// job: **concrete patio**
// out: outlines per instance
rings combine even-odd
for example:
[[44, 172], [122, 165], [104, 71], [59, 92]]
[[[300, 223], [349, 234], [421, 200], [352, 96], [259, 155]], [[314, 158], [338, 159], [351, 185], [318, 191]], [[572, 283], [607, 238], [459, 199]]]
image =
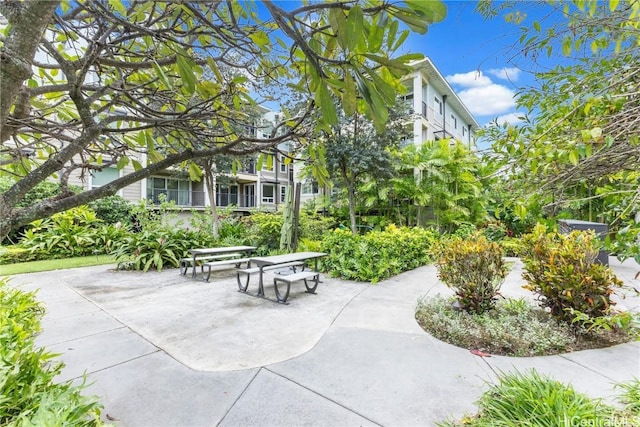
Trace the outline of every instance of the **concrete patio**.
[[[232, 270], [215, 271], [210, 284], [179, 275], [177, 270], [143, 273], [112, 270], [113, 266], [93, 267], [14, 276], [9, 283], [26, 290], [39, 289], [38, 296], [48, 307], [38, 343], [59, 354], [66, 364], [61, 380], [80, 380], [84, 372], [91, 385], [86, 393], [97, 394], [104, 407], [103, 414], [122, 426], [227, 426], [352, 425], [431, 426], [440, 421], [475, 412], [474, 402], [500, 371], [535, 369], [566, 383], [591, 396], [612, 400], [614, 383], [640, 377], [640, 342], [555, 356], [520, 358], [496, 356], [479, 358], [468, 351], [442, 342], [426, 334], [413, 319], [417, 300], [440, 293], [449, 295], [450, 291], [437, 280], [434, 266], [425, 266], [374, 285], [324, 277], [315, 295], [303, 293], [304, 285], [293, 286], [288, 306], [238, 292]], [[504, 295], [532, 297], [523, 288], [519, 260], [502, 287]], [[640, 288], [640, 281], [633, 278], [640, 266], [629, 260], [622, 264], [612, 257], [610, 261], [617, 275], [629, 285]], [[631, 310], [640, 311], [640, 298], [631, 294], [619, 304]], [[248, 290], [255, 293], [257, 286], [254, 279]], [[273, 298], [272, 285], [264, 289]]]

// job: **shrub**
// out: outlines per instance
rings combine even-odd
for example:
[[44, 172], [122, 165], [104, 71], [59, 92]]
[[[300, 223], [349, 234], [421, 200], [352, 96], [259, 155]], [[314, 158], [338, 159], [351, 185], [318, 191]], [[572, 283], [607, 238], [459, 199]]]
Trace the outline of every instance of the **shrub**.
[[[620, 425], [633, 425], [631, 418], [618, 413], [599, 399], [592, 399], [587, 396], [577, 392], [571, 386], [541, 375], [534, 370], [523, 373], [517, 372], [502, 373], [497, 384], [492, 384], [477, 402], [479, 413], [476, 418], [465, 419], [464, 425], [479, 427], [483, 426], [504, 427], [520, 426], [541, 427], [582, 425], [587, 426], [619, 425], [616, 422], [625, 423]], [[440, 424], [440, 426], [455, 425], [450, 423]]]
[[116, 243], [112, 253], [120, 265], [125, 265], [136, 270], [147, 271], [152, 268], [160, 271], [164, 268], [178, 268], [180, 259], [188, 255], [188, 250], [195, 247], [208, 247], [216, 245], [213, 236], [179, 228], [150, 227], [138, 233], [133, 233]]
[[283, 223], [283, 215], [280, 213], [254, 212], [249, 216], [241, 218], [247, 227], [247, 238], [252, 245], [258, 247], [257, 253], [268, 253], [269, 251], [279, 249], [280, 245], [281, 232]]
[[616, 387], [622, 389], [619, 399], [625, 406], [628, 411], [633, 414], [640, 416], [640, 379], [636, 378], [634, 380], [622, 383], [616, 385]]
[[540, 305], [548, 309], [553, 317], [572, 324], [578, 312], [582, 315], [580, 325], [588, 327], [596, 318], [607, 316], [614, 303], [610, 298], [616, 288], [621, 287], [622, 283], [608, 267], [595, 262], [598, 252], [598, 241], [593, 231], [574, 231], [569, 234], [560, 234], [556, 232], [548, 232], [544, 226], [537, 226], [530, 235], [525, 236], [526, 248], [522, 257], [525, 268], [523, 278], [528, 282], [525, 287], [537, 294]]
[[437, 239], [437, 233], [431, 230], [420, 228], [397, 227], [391, 224], [382, 231], [373, 231], [363, 235], [353, 235], [350, 231], [337, 229], [327, 234], [322, 241], [321, 250], [329, 254], [323, 261], [328, 270], [335, 276], [346, 279], [375, 282], [429, 263], [431, 246]]
[[97, 226], [100, 222], [93, 211], [88, 206], [82, 206], [55, 214], [49, 218], [35, 221], [30, 224], [30, 228], [26, 230], [20, 244], [24, 248], [32, 252], [34, 259], [52, 259], [78, 256], [91, 255], [98, 251], [98, 253], [106, 253], [106, 248], [98, 245], [98, 238], [99, 230]]
[[54, 379], [60, 372], [63, 365], [52, 360], [54, 355], [41, 348], [35, 348], [34, 337], [40, 330], [40, 320], [44, 312], [43, 306], [35, 300], [35, 293], [27, 293], [8, 287], [6, 280], [0, 280], [0, 425], [72, 425], [100, 425], [100, 406], [94, 398], [81, 395], [84, 384], [75, 387], [71, 382], [54, 383]]
[[438, 276], [448, 287], [453, 289], [461, 307], [466, 311], [472, 311], [479, 314], [492, 308], [501, 285], [508, 273], [502, 257], [502, 251], [499, 245], [493, 242], [489, 242], [482, 236], [476, 235], [470, 240], [451, 239], [442, 242], [438, 246], [439, 258], [437, 262]]
[[499, 242], [507, 236], [507, 229], [502, 223], [498, 222], [490, 222], [485, 225], [482, 229], [482, 233], [489, 241], [494, 242]]
[[511, 257], [518, 257], [522, 253], [524, 248], [523, 244], [522, 239], [513, 237], [505, 237], [501, 240], [497, 241], [502, 249], [504, 256]]
[[332, 217], [325, 217], [317, 215], [307, 214], [301, 213], [299, 223], [299, 230], [300, 238], [304, 238], [312, 240], [321, 240], [323, 237], [337, 226], [336, 220]]
[[34, 259], [33, 252], [17, 245], [12, 245], [10, 246], [6, 246], [0, 247], [0, 265], [17, 263], [30, 261]]
[[89, 207], [96, 213], [96, 217], [107, 224], [113, 224], [120, 223], [126, 226], [130, 225], [133, 209], [133, 205], [121, 196], [115, 195], [100, 199], [90, 203]]

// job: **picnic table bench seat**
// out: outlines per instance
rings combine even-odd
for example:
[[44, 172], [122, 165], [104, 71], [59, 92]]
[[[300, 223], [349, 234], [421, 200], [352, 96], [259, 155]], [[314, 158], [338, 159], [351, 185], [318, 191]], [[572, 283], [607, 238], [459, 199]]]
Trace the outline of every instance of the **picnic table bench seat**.
[[[239, 289], [242, 292], [246, 292], [247, 290], [251, 274], [260, 272], [260, 267], [249, 267], [245, 269], [236, 269], [236, 277]], [[302, 266], [304, 270], [305, 263], [302, 261], [296, 261], [292, 262], [267, 266], [262, 267], [262, 271], [271, 270], [286, 267], [293, 267], [294, 273], [297, 267]], [[241, 282], [241, 275], [246, 275], [246, 280], [243, 286]]]
[[[226, 253], [224, 254], [216, 254], [201, 256], [196, 261], [230, 258], [237, 258], [242, 255], [239, 253]], [[186, 258], [181, 258], [179, 262], [180, 274], [186, 275], [188, 269], [193, 263], [193, 258], [189, 257], [184, 257]]]
[[[211, 261], [201, 264], [201, 269], [203, 276], [204, 282], [209, 282], [211, 273], [211, 268], [215, 266], [223, 265], [236, 264], [236, 268], [240, 268], [240, 264], [244, 262], [249, 266], [251, 258], [227, 258], [229, 259], [224, 259], [216, 261]], [[204, 277], [205, 268], [207, 268], [207, 272], [206, 277]]]
[[[291, 284], [295, 282], [302, 281], [307, 289], [306, 292], [314, 294], [319, 282], [319, 273], [314, 271], [307, 270], [288, 275], [279, 276], [274, 278], [274, 288], [277, 301], [281, 303], [286, 304], [290, 291]], [[287, 285], [286, 290], [282, 295], [278, 287], [278, 282], [282, 282]], [[311, 288], [307, 280], [312, 279], [313, 286]]]

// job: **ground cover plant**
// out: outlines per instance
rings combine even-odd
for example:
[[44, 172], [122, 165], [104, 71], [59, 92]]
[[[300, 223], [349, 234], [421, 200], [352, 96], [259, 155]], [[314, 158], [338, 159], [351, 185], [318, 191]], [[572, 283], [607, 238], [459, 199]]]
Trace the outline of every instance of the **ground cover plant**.
[[76, 386], [69, 382], [55, 383], [55, 379], [64, 365], [53, 360], [54, 355], [44, 349], [35, 346], [34, 337], [40, 330], [40, 320], [44, 312], [43, 306], [35, 300], [35, 293], [26, 293], [8, 286], [6, 279], [0, 279], [0, 425], [15, 426], [91, 426], [102, 425], [100, 418], [100, 406], [95, 398], [81, 395], [84, 385]]
[[416, 320], [424, 330], [436, 338], [454, 345], [472, 350], [479, 350], [492, 354], [516, 356], [531, 356], [562, 353], [570, 350], [574, 342], [574, 335], [569, 325], [559, 325], [542, 310], [535, 307], [524, 300], [502, 299], [491, 309], [480, 314], [461, 310], [453, 304], [455, 299], [437, 296], [419, 301], [416, 312]]
[[479, 314], [462, 310], [454, 303], [456, 299], [437, 296], [419, 301], [416, 310], [416, 320], [424, 330], [436, 338], [454, 345], [471, 350], [480, 350], [486, 353], [511, 356], [532, 356], [556, 354], [593, 348], [601, 348], [627, 342], [634, 338], [633, 331], [629, 329], [577, 331], [569, 324], [559, 323], [546, 312], [523, 299], [500, 299], [492, 309]]
[[576, 391], [570, 386], [538, 373], [534, 369], [523, 373], [519, 372], [501, 373], [497, 384], [491, 384], [488, 389], [477, 402], [478, 414], [466, 416], [460, 421], [448, 421], [437, 424], [441, 427], [467, 426], [480, 427], [510, 427], [514, 426], [533, 427], [594, 426], [636, 426], [640, 422], [640, 418], [629, 403], [624, 409], [617, 409], [598, 399], [593, 399]]

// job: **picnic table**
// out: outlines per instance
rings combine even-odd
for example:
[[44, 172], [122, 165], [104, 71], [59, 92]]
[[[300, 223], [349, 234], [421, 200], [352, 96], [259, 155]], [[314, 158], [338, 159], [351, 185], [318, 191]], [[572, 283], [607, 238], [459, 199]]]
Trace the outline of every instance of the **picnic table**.
[[[297, 263], [304, 263], [305, 261], [314, 260], [314, 270], [317, 271], [317, 267], [318, 259], [327, 255], [326, 253], [318, 252], [300, 252], [296, 253], [286, 254], [281, 255], [258, 257], [250, 257], [250, 263], [256, 265], [258, 270], [259, 275], [258, 296], [265, 297], [264, 293], [263, 274], [265, 269], [280, 266], [294, 265]], [[247, 277], [247, 284], [249, 279]]]
[[[193, 268], [192, 277], [196, 278], [196, 268], [198, 260], [229, 257], [231, 259], [235, 258], [232, 254], [250, 253], [257, 249], [255, 246], [232, 246], [228, 247], [200, 248], [191, 249], [188, 251], [191, 256], [191, 258], [182, 259], [181, 264], [180, 273], [186, 275], [188, 268], [186, 261], [191, 262]], [[186, 262], [183, 265], [182, 260]]]

